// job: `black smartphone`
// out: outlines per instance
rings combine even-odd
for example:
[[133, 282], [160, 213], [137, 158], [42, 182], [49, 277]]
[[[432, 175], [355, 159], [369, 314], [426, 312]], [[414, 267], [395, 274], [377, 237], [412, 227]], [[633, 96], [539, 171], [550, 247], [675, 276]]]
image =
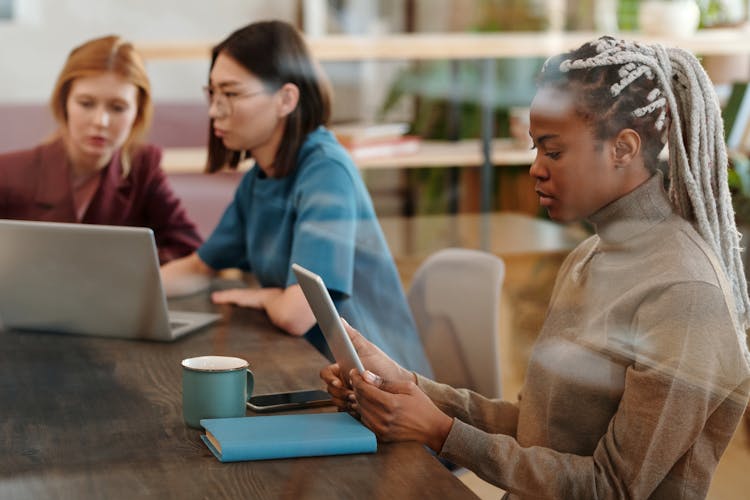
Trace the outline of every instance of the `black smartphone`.
[[301, 390], [279, 393], [273, 393], [256, 395], [251, 397], [247, 403], [247, 407], [256, 412], [266, 412], [298, 409], [329, 405], [332, 404], [330, 394], [323, 390]]

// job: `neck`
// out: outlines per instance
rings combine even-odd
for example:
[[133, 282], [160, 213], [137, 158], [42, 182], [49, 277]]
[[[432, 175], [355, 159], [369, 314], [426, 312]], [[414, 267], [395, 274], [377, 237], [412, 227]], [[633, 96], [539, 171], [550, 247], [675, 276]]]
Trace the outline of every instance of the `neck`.
[[252, 151], [252, 156], [255, 162], [264, 173], [268, 177], [274, 177], [274, 170], [273, 165], [275, 154], [271, 155], [267, 154], [260, 148], [256, 148], [258, 149]]
[[607, 205], [588, 218], [593, 225], [602, 241], [608, 244], [623, 242], [644, 231], [668, 217], [673, 211], [663, 187], [663, 176], [659, 172], [629, 193]]
[[286, 120], [280, 120], [274, 129], [268, 141], [261, 145], [255, 148], [251, 152], [254, 160], [268, 177], [275, 177], [274, 166], [276, 158], [285, 129]]
[[621, 184], [621, 189], [618, 198], [627, 195], [649, 180], [653, 175], [643, 163], [642, 161], [632, 163], [626, 167], [623, 172], [623, 178]]

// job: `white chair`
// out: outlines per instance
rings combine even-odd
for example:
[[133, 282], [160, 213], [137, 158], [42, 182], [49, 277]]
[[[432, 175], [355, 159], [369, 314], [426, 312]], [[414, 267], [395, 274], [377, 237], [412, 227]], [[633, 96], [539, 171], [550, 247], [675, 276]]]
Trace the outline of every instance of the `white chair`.
[[501, 380], [498, 333], [500, 292], [504, 278], [505, 268], [503, 260], [495, 255], [482, 251], [458, 248], [447, 248], [432, 254], [417, 269], [408, 292], [408, 301], [428, 358], [432, 366], [436, 381], [470, 389], [490, 398], [501, 398]]

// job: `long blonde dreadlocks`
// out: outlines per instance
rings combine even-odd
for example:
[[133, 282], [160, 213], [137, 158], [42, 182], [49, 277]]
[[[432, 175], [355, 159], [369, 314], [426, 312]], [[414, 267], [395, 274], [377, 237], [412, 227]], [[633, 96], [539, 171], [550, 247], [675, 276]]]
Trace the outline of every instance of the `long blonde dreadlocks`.
[[[666, 141], [669, 147], [669, 199], [676, 212], [694, 225], [699, 233], [715, 252], [731, 285], [739, 319], [744, 328], [750, 327], [750, 304], [741, 256], [741, 251], [727, 179], [728, 160], [720, 108], [712, 83], [696, 58], [682, 49], [636, 43], [605, 36], [568, 53], [548, 59], [541, 73], [538, 84], [565, 87], [574, 84], [581, 88], [576, 94], [577, 113], [594, 125], [595, 133], [599, 139], [611, 138], [624, 128], [633, 128], [641, 137], [645, 162], [652, 170], [656, 168], [658, 155]], [[746, 357], [750, 361], [744, 332], [739, 332]]]

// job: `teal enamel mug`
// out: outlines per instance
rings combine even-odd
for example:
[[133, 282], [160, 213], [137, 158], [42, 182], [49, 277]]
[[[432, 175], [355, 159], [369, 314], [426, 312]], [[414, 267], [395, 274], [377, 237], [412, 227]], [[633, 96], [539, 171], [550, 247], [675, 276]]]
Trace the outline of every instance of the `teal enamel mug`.
[[200, 428], [200, 420], [206, 418], [243, 417], [246, 413], [246, 403], [252, 393], [254, 382], [253, 375], [246, 360], [237, 357], [217, 356], [201, 356], [182, 360], [182, 383], [183, 417], [186, 424], [191, 427]]

